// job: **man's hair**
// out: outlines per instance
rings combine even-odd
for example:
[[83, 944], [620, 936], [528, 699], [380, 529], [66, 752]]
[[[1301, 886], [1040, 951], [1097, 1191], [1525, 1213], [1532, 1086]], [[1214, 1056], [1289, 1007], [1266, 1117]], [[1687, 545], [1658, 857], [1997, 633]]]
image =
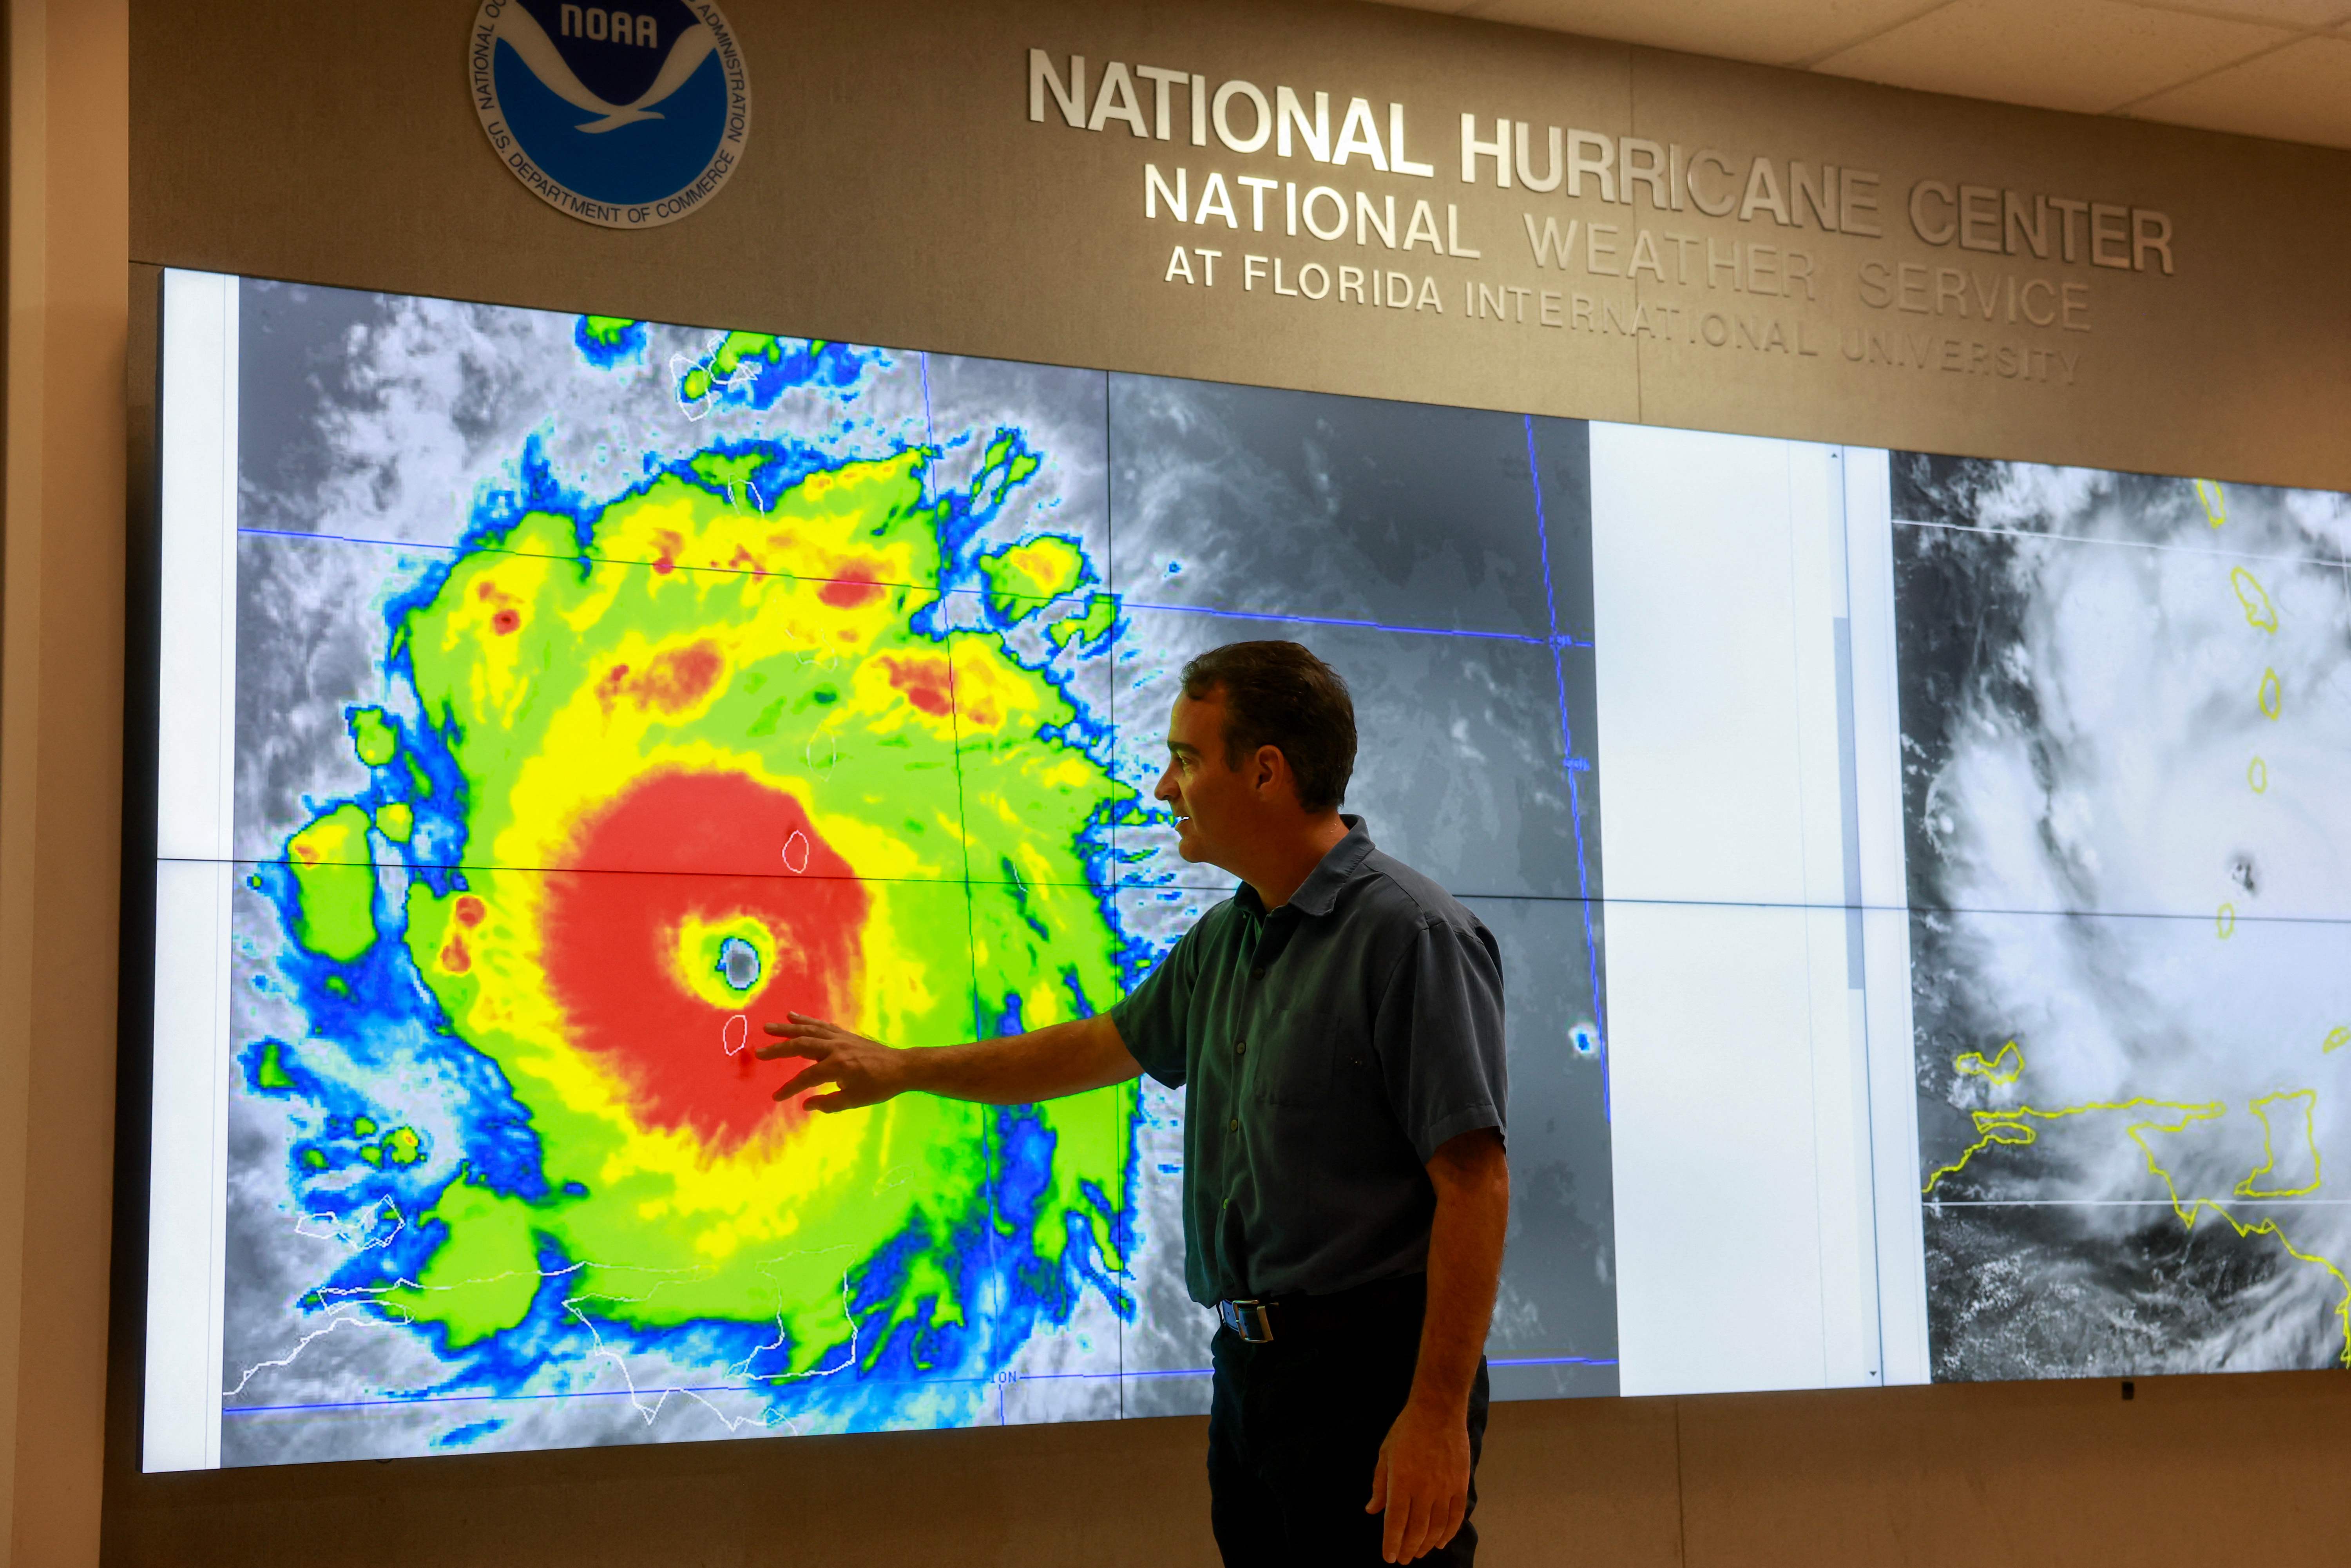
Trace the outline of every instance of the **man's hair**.
[[1334, 810], [1342, 803], [1353, 765], [1357, 741], [1353, 706], [1347, 685], [1338, 673], [1301, 644], [1284, 640], [1234, 643], [1207, 651], [1190, 661], [1181, 673], [1184, 695], [1198, 702], [1221, 690], [1227, 706], [1224, 733], [1228, 766], [1236, 768], [1263, 746], [1278, 748], [1290, 766], [1301, 808], [1314, 813]]

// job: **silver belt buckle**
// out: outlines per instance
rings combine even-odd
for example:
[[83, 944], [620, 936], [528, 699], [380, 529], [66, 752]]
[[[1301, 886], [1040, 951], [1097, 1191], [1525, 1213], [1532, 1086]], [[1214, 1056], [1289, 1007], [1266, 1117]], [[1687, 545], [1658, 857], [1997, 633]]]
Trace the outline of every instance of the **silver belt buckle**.
[[1267, 1303], [1256, 1300], [1221, 1301], [1217, 1307], [1221, 1322], [1247, 1343], [1270, 1343], [1275, 1338], [1270, 1323]]

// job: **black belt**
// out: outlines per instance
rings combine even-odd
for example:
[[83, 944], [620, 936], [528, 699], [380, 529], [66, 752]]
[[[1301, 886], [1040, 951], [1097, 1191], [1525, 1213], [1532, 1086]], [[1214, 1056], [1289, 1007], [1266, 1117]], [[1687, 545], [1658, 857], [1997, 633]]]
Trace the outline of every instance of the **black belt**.
[[1345, 1291], [1323, 1294], [1296, 1293], [1276, 1298], [1222, 1300], [1215, 1307], [1221, 1323], [1246, 1343], [1263, 1343], [1283, 1336], [1305, 1336], [1330, 1332], [1361, 1321], [1367, 1313], [1426, 1301], [1426, 1276], [1422, 1272], [1378, 1281]]

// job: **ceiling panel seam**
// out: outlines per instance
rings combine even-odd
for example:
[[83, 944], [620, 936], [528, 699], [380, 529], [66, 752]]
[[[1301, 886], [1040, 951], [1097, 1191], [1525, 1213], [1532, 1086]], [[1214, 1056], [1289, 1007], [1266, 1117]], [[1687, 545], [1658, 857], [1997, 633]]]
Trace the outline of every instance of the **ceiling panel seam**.
[[2297, 35], [2265, 46], [2244, 56], [2231, 59], [2191, 74], [2156, 89], [2137, 96], [2102, 112], [2114, 116], [2126, 116], [2131, 109], [2168, 93], [2220, 75], [2286, 49], [2314, 35]]
[[2250, 16], [2245, 13], [2164, 0], [2121, 0], [2135, 8], [2163, 14], [2192, 16], [2202, 19], [2264, 26], [2295, 33], [2301, 36], [2325, 36], [2351, 21], [2351, 6], [2341, 7], [2334, 19], [2317, 24], [2297, 23], [2280, 18]]
[[1819, 63], [1886, 36], [1946, 8], [1957, 0], [1931, 0], [1927, 4], [1883, 26], [1873, 28], [1857, 37], [1851, 37], [1830, 47], [1781, 62], [1793, 68], [1811, 70], [1816, 68]]

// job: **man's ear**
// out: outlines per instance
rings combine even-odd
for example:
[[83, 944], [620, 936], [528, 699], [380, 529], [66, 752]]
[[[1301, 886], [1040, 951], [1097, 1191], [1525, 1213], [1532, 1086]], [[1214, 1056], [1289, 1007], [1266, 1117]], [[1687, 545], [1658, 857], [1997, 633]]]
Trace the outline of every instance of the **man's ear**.
[[1267, 745], [1259, 747], [1252, 759], [1251, 786], [1261, 791], [1273, 788], [1287, 771], [1287, 759], [1277, 747]]

